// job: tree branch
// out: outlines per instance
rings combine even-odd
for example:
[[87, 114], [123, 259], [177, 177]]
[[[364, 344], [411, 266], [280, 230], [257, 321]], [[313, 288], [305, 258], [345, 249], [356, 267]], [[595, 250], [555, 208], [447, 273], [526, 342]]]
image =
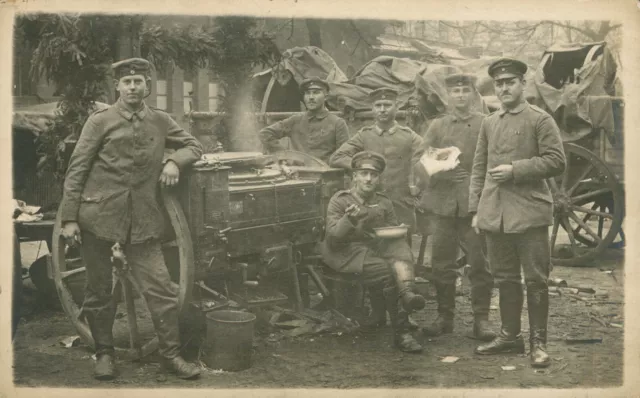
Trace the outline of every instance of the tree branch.
[[358, 35], [360, 40], [364, 41], [371, 49], [374, 46], [366, 40], [360, 31], [355, 24], [353, 20], [349, 20], [350, 25]]

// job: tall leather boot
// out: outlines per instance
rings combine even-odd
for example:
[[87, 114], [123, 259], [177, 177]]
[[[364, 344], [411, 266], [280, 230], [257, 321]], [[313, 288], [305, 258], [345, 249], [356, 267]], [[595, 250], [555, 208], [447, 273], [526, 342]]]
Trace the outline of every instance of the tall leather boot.
[[527, 299], [530, 330], [530, 360], [532, 367], [541, 368], [549, 367], [550, 359], [546, 348], [547, 336], [548, 314], [549, 303], [548, 298], [548, 288], [546, 284], [542, 283], [532, 283], [527, 285]]
[[115, 350], [113, 344], [112, 332], [113, 322], [109, 322], [108, 317], [102, 316], [97, 316], [91, 313], [84, 314], [86, 320], [89, 325], [90, 330], [95, 343], [96, 361], [94, 368], [94, 378], [102, 381], [113, 380], [117, 374], [115, 363]]
[[415, 310], [420, 310], [424, 308], [426, 303], [424, 297], [413, 292], [415, 281], [413, 266], [407, 262], [401, 261], [395, 261], [392, 266], [396, 282], [398, 289], [398, 293], [401, 299], [402, 305], [407, 312], [411, 312]]
[[423, 329], [424, 334], [428, 336], [438, 336], [442, 334], [453, 332], [453, 322], [455, 307], [455, 292], [456, 290], [455, 283], [446, 283], [436, 282], [435, 284], [437, 296], [438, 308], [438, 315], [435, 321]]
[[484, 341], [491, 341], [496, 337], [496, 333], [491, 328], [488, 317], [489, 313], [491, 297], [491, 290], [490, 286], [472, 286], [471, 293], [472, 308], [474, 315], [473, 338]]
[[521, 283], [505, 282], [500, 284], [499, 288], [500, 294], [500, 310], [502, 325], [501, 330], [497, 337], [487, 344], [478, 346], [475, 350], [475, 353], [483, 355], [489, 355], [509, 353], [517, 353], [521, 354], [525, 352], [523, 340], [521, 334], [521, 314], [524, 296]]
[[371, 311], [370, 315], [364, 320], [361, 326], [365, 329], [374, 329], [385, 326], [387, 322], [387, 314], [386, 301], [383, 290], [382, 288], [376, 286], [368, 288]]
[[394, 287], [390, 287], [383, 290], [387, 309], [393, 329], [393, 336], [394, 346], [401, 351], [411, 353], [418, 353], [424, 349], [414, 338], [409, 331], [408, 324], [408, 315], [406, 312], [400, 313], [398, 299], [398, 290]]

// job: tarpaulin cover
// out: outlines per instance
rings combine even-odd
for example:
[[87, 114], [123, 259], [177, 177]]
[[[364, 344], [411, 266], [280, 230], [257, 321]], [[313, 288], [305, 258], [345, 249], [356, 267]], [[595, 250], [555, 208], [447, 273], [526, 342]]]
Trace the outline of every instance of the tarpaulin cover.
[[552, 114], [558, 123], [565, 141], [575, 141], [590, 135], [594, 130], [603, 129], [611, 139], [614, 134], [614, 122], [611, 96], [615, 95], [614, 85], [616, 74], [616, 63], [603, 41], [597, 43], [554, 45], [543, 54], [539, 67], [534, 77], [536, 92], [536, 103]]
[[[47, 103], [29, 106], [13, 111], [12, 128], [19, 130], [27, 130], [38, 135], [48, 129], [49, 124], [53, 123], [58, 108], [59, 102], [50, 102], [52, 103]], [[95, 110], [103, 109], [109, 107], [109, 105], [101, 102], [95, 102]]]
[[[330, 55], [323, 50], [314, 46], [296, 47], [286, 50], [280, 63], [276, 68], [283, 68], [291, 73], [293, 81], [274, 80], [267, 99], [268, 103], [264, 105], [264, 110], [270, 112], [299, 111], [299, 103], [301, 99], [298, 86], [305, 79], [311, 77], [319, 77], [330, 82], [343, 82], [348, 79]], [[253, 97], [256, 102], [262, 103], [265, 93], [269, 88], [270, 82], [274, 73], [274, 68], [270, 68], [254, 75]]]
[[[431, 64], [406, 58], [402, 58], [387, 56], [379, 56], [367, 63], [348, 81], [344, 83], [332, 83], [328, 103], [330, 108], [342, 110], [347, 106], [355, 110], [370, 110], [372, 105], [368, 94], [377, 88], [386, 87], [393, 88], [399, 92], [398, 100], [400, 109], [416, 105], [426, 115], [431, 116], [444, 112], [447, 106], [447, 94], [444, 79], [449, 74], [461, 72], [459, 67], [441, 64]], [[478, 94], [475, 99], [474, 107], [480, 111], [486, 111], [482, 98]]]

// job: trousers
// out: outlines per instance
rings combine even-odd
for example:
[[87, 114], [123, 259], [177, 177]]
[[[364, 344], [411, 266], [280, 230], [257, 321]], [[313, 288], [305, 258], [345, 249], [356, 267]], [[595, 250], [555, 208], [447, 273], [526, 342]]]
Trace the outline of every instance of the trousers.
[[[486, 247], [484, 236], [476, 234], [471, 225], [472, 217], [463, 217], [434, 215], [432, 219], [433, 226], [432, 247], [432, 264], [434, 280], [437, 284], [446, 285], [456, 284], [457, 272], [458, 247], [462, 246], [466, 253], [467, 263], [471, 266], [468, 276], [471, 284], [472, 296], [472, 308], [475, 315], [488, 314], [489, 310], [489, 302], [494, 281], [486, 256]], [[489, 299], [478, 299], [484, 297]]]
[[531, 228], [522, 233], [487, 232], [486, 237], [488, 256], [495, 282], [498, 286], [504, 282], [521, 284], [522, 272], [524, 272], [525, 283], [547, 284], [551, 269], [550, 258], [550, 251], [548, 226]]
[[[179, 287], [171, 279], [165, 264], [160, 242], [155, 239], [141, 244], [124, 244], [124, 252], [128, 261], [131, 273], [141, 291], [139, 293], [145, 298], [159, 341], [158, 352], [164, 357], [170, 359], [178, 356], [180, 351], [178, 295]], [[112, 253], [111, 248], [114, 243], [97, 238], [94, 234], [83, 231], [82, 236], [83, 241], [81, 250], [86, 267], [86, 282], [82, 313], [88, 321], [98, 353], [113, 350], [113, 326], [116, 310], [116, 298], [112, 296], [113, 272], [111, 258]]]

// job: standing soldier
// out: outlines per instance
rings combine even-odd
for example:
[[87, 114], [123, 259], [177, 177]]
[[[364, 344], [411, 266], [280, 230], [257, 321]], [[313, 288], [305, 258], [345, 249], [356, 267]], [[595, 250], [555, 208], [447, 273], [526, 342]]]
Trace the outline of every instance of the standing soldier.
[[[414, 175], [423, 152], [422, 147], [422, 138], [408, 127], [402, 126], [395, 120], [397, 109], [397, 91], [389, 88], [380, 88], [370, 93], [375, 120], [375, 124], [364, 127], [337, 150], [330, 158], [330, 166], [350, 170], [352, 158], [356, 153], [366, 150], [382, 154], [386, 160], [387, 166], [381, 177], [381, 188], [393, 203], [395, 212], [399, 221], [410, 226], [407, 239], [409, 244], [416, 225], [415, 204], [416, 200], [410, 187], [414, 184]], [[373, 314], [372, 326], [383, 326], [386, 322], [386, 316], [383, 305], [384, 301], [381, 291], [374, 291], [370, 289], [370, 297]], [[406, 274], [408, 279], [414, 280], [414, 273], [413, 264], [407, 264]]]
[[279, 144], [279, 140], [284, 137], [289, 137], [291, 144], [291, 149], [309, 154], [327, 163], [331, 155], [345, 142], [349, 139], [348, 127], [344, 119], [330, 113], [325, 107], [325, 102], [329, 89], [329, 84], [320, 78], [314, 77], [303, 81], [300, 86], [303, 96], [303, 100], [307, 109], [307, 113], [297, 114], [264, 128], [259, 132], [264, 151], [270, 153], [285, 149]]
[[[353, 171], [353, 189], [336, 192], [329, 202], [326, 224], [326, 235], [322, 247], [323, 261], [337, 272], [361, 274], [365, 285], [383, 293], [382, 312], [386, 319], [385, 309], [389, 311], [391, 321], [394, 331], [394, 345], [404, 352], [420, 352], [422, 348], [409, 332], [408, 312], [424, 308], [425, 302], [423, 297], [413, 292], [413, 278], [410, 272], [411, 252], [405, 240], [401, 237], [390, 239], [380, 239], [375, 237], [374, 228], [392, 226], [396, 226], [398, 222], [396, 218], [393, 205], [387, 196], [377, 192], [381, 174], [385, 169], [385, 159], [378, 153], [364, 151], [353, 156], [350, 167]], [[398, 312], [400, 303], [404, 311]]]
[[526, 285], [530, 332], [530, 360], [533, 367], [547, 367], [550, 361], [546, 351], [548, 308], [548, 278], [551, 266], [548, 227], [552, 222], [553, 201], [546, 179], [560, 175], [564, 170], [566, 162], [559, 130], [553, 118], [543, 110], [527, 103], [523, 97], [527, 65], [517, 60], [505, 58], [491, 64], [488, 71], [494, 82], [495, 91], [502, 105], [501, 109], [485, 118], [480, 129], [471, 178], [469, 211], [474, 214], [472, 224], [475, 229], [486, 231], [488, 258], [499, 291], [500, 311], [502, 327], [498, 336], [491, 342], [476, 348], [476, 354], [524, 353], [525, 349], [521, 333], [521, 313], [523, 304], [522, 267]]
[[[159, 240], [163, 234], [163, 218], [158, 201], [158, 182], [170, 187], [178, 182], [181, 170], [200, 158], [203, 149], [196, 139], [184, 131], [166, 112], [146, 106], [143, 95], [151, 83], [149, 62], [138, 57], [112, 64], [116, 86], [121, 96], [114, 105], [91, 115], [85, 124], [69, 163], [64, 186], [64, 195], [60, 208], [62, 235], [70, 244], [80, 243], [85, 264], [87, 281], [82, 313], [87, 319], [95, 344], [97, 360], [95, 367], [95, 377], [101, 381], [115, 378], [113, 327], [116, 306], [112, 293], [112, 247], [116, 243], [122, 246], [130, 264], [130, 270], [147, 302], [159, 341], [159, 352], [163, 358], [165, 367], [182, 378], [189, 379], [199, 376], [199, 368], [181, 358], [178, 324], [178, 286], [171, 280], [165, 264]], [[163, 160], [165, 148], [174, 148], [175, 152]]]
[[461, 150], [460, 163], [455, 169], [427, 176], [424, 193], [428, 206], [434, 214], [433, 221], [432, 266], [437, 295], [438, 316], [434, 323], [425, 328], [425, 334], [434, 336], [452, 332], [455, 305], [457, 256], [460, 243], [465, 248], [467, 261], [470, 266], [469, 279], [471, 283], [471, 303], [474, 316], [473, 337], [490, 342], [496, 335], [490, 328], [488, 318], [493, 281], [485, 255], [484, 238], [474, 232], [471, 226], [472, 217], [469, 213], [469, 192], [470, 178], [478, 135], [484, 115], [470, 110], [474, 94], [475, 77], [471, 75], [456, 74], [447, 77], [445, 81], [453, 108], [451, 113], [432, 122], [424, 135], [423, 149], [455, 147]]

